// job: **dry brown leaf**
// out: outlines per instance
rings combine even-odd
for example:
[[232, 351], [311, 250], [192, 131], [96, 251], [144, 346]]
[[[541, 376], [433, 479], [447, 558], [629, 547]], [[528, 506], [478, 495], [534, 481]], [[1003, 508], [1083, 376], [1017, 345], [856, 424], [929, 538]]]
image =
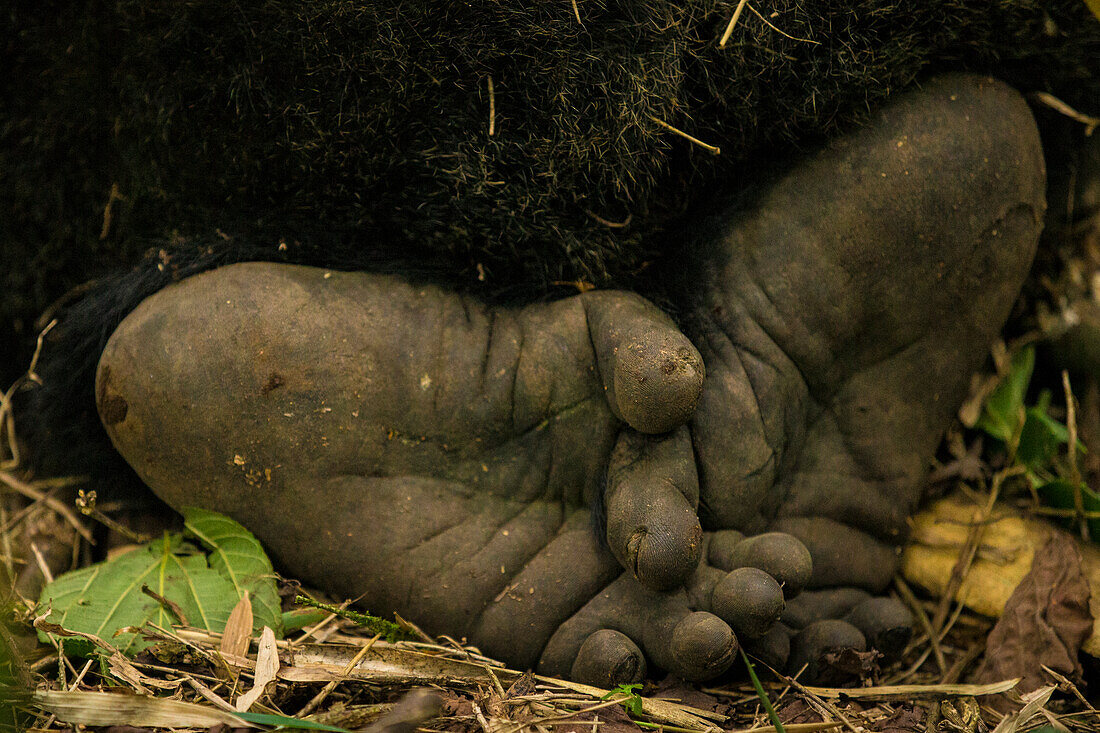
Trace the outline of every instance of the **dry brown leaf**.
[[228, 618], [223, 632], [219, 650], [226, 659], [238, 658], [247, 656], [254, 621], [252, 608], [249, 594], [246, 590]]
[[975, 675], [977, 682], [1021, 676], [1021, 690], [1028, 693], [1042, 686], [1047, 680], [1042, 665], [1069, 676], [1080, 671], [1077, 655], [1084, 641], [1092, 631], [1093, 621], [1089, 611], [1089, 585], [1083, 573], [1081, 555], [1070, 535], [1055, 532], [1034, 558], [1031, 570], [1008, 600], [1002, 616], [988, 637], [985, 656]]
[[252, 689], [238, 698], [235, 707], [238, 712], [246, 712], [266, 692], [268, 685], [275, 681], [280, 668], [280, 663], [274, 633], [270, 627], [264, 626], [259, 641], [254, 676], [254, 685]]

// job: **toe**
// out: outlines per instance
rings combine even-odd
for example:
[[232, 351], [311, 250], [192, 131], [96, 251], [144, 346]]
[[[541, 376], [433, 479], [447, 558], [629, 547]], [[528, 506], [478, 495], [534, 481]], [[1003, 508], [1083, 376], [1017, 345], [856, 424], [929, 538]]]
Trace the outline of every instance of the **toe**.
[[895, 572], [899, 558], [899, 549], [894, 544], [882, 541], [865, 532], [830, 518], [808, 517], [785, 517], [776, 521], [775, 528], [796, 537], [807, 548], [812, 559], [812, 576], [808, 587], [821, 588], [845, 586], [863, 587], [871, 591], [880, 591], [888, 585]]
[[[661, 659], [669, 671], [686, 680], [699, 681], [713, 678], [726, 671], [733, 662], [739, 648], [738, 639], [730, 627], [716, 615], [702, 611], [695, 611], [687, 614], [675, 621], [671, 634], [667, 638], [661, 633], [658, 638], [652, 638], [647, 647], [653, 648], [654, 659]], [[660, 626], [653, 626], [654, 631], [659, 630]], [[674, 617], [670, 616], [666, 621], [672, 621]]]
[[791, 649], [791, 631], [781, 624], [776, 624], [763, 635], [754, 639], [745, 639], [743, 645], [747, 654], [752, 657], [761, 661], [775, 670], [782, 670], [786, 669]]
[[860, 630], [865, 637], [869, 646], [882, 654], [886, 661], [893, 661], [899, 657], [913, 635], [913, 618], [907, 607], [896, 599], [889, 597], [875, 597], [858, 604], [844, 619]]
[[781, 584], [785, 598], [792, 598], [798, 595], [809, 581], [813, 570], [812, 558], [806, 546], [797, 538], [789, 534], [778, 532], [771, 532], [745, 538], [739, 532], [729, 530], [712, 533], [708, 547], [708, 562], [715, 567], [730, 571], [740, 568], [758, 568]]
[[742, 567], [728, 573], [717, 583], [712, 592], [711, 607], [714, 613], [725, 621], [742, 639], [753, 639], [761, 637], [774, 627], [785, 607], [783, 591], [776, 579], [762, 570], [752, 567]]
[[701, 680], [713, 678], [725, 672], [733, 662], [739, 646], [736, 636], [727, 624], [712, 614], [691, 609], [685, 592], [661, 593], [648, 590], [628, 575], [623, 575], [594, 598], [556, 631], [544, 651], [539, 664], [539, 672], [559, 676], [576, 671], [589, 680], [616, 679], [634, 668], [632, 644], [637, 646], [655, 666], [684, 679]]
[[698, 484], [688, 430], [682, 428], [666, 436], [646, 436], [628, 429], [623, 431], [609, 461], [607, 490], [605, 500], [608, 544], [612, 552], [624, 567], [644, 585], [654, 589], [670, 589], [681, 585], [698, 564], [701, 552], [702, 530], [697, 516]]
[[570, 678], [574, 681], [602, 688], [613, 688], [619, 685], [637, 683], [644, 680], [647, 668], [644, 655], [636, 644], [623, 633], [610, 629], [600, 629], [590, 634], [581, 645], [570, 671]]
[[645, 433], [662, 433], [686, 422], [694, 412], [702, 391], [705, 373], [702, 359], [697, 350], [666, 315], [649, 302], [633, 294], [610, 291], [589, 293], [582, 296], [588, 320], [589, 330], [610, 406], [617, 415], [635, 429]]
[[825, 658], [827, 654], [845, 650], [866, 651], [867, 643], [862, 633], [850, 623], [840, 620], [823, 620], [814, 622], [795, 635], [791, 643], [790, 656], [788, 662], [788, 669], [793, 675], [804, 669], [801, 677], [804, 681], [817, 682], [824, 680], [830, 668]]
[[887, 662], [897, 659], [911, 639], [913, 632], [913, 618], [907, 607], [895, 598], [882, 596], [876, 597], [859, 588], [847, 587], [838, 587], [815, 591], [808, 591], [789, 602], [781, 618], [782, 624], [796, 630], [808, 630], [823, 621], [840, 621], [857, 629], [864, 640], [867, 648], [879, 652]]

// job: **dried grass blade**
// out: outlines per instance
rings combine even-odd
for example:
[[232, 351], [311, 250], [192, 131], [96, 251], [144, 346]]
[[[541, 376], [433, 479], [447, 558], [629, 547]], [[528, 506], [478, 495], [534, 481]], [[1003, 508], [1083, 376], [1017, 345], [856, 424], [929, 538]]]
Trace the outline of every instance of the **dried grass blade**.
[[845, 698], [872, 701], [883, 701], [895, 699], [903, 700], [915, 697], [939, 697], [962, 696], [976, 697], [1002, 693], [1012, 689], [1020, 682], [1019, 678], [983, 685], [957, 684], [915, 685], [894, 685], [860, 688], [846, 688], [806, 687], [807, 691], [822, 698], [829, 699]]
[[78, 691], [39, 691], [34, 694], [35, 704], [65, 722], [82, 725], [97, 726], [125, 725], [139, 727], [178, 728], [206, 728], [225, 724], [231, 728], [253, 728], [257, 726], [229, 713], [201, 705], [166, 699], [136, 695]]

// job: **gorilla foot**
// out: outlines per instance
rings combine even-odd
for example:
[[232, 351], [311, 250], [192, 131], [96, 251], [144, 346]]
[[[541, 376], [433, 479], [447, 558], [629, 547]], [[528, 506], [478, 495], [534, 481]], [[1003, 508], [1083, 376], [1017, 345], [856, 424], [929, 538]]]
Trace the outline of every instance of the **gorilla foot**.
[[[800, 587], [809, 580], [809, 556], [793, 537], [795, 566], [776, 566], [772, 587], [770, 619], [726, 596], [741, 590], [721, 571], [701, 562], [704, 538], [696, 514], [698, 483], [686, 421], [703, 387], [703, 366], [697, 352], [662, 313], [636, 295], [596, 292], [519, 310], [492, 309], [437, 288], [416, 288], [396, 278], [249, 262], [194, 276], [144, 301], [113, 334], [101, 360], [97, 389], [100, 414], [115, 445], [148, 484], [172, 506], [200, 505], [237, 518], [251, 528], [282, 565], [301, 578], [358, 597], [371, 608], [398, 611], [437, 631], [464, 634], [489, 653], [521, 666], [534, 666], [553, 633], [604, 591], [618, 612], [600, 611], [634, 638], [659, 665], [689, 677], [711, 676], [728, 667], [737, 644], [732, 630], [774, 623], [782, 606], [781, 581]], [[578, 673], [591, 677], [602, 663], [617, 677], [645, 671], [643, 659], [596, 640], [578, 655]], [[702, 591], [725, 581], [730, 588], [694, 598], [648, 590], [681, 587], [689, 576]], [[606, 546], [595, 536], [591, 506], [606, 505]], [[642, 618], [631, 609], [642, 597], [662, 600]], [[713, 604], [720, 616], [691, 614]], [[722, 654], [710, 648], [715, 639], [726, 639]]]
[[[1034, 125], [1019, 95], [993, 81], [955, 75], [897, 101], [861, 131], [840, 140], [781, 179], [748, 212], [719, 216], [683, 259], [679, 291], [687, 338], [651, 304], [629, 293], [597, 292], [515, 310], [490, 308], [454, 293], [386, 276], [245, 263], [189, 278], [146, 300], [116, 331], [102, 356], [96, 389], [100, 414], [115, 445], [148, 484], [173, 506], [196, 504], [234, 516], [252, 529], [285, 567], [300, 577], [357, 597], [374, 610], [397, 610], [436, 630], [461, 634], [510, 663], [607, 685], [638, 679], [647, 661], [691, 679], [713, 677], [729, 667], [740, 641], [778, 660], [815, 665], [822, 652], [837, 646], [897, 647], [908, 635], [905, 612], [871, 596], [889, 582], [927, 460], [1022, 283], [1035, 248], [1043, 210], [1043, 161]], [[797, 626], [798, 604], [783, 608], [803, 587], [826, 588], [855, 602]], [[606, 512], [605, 545], [591, 529], [589, 506]]]

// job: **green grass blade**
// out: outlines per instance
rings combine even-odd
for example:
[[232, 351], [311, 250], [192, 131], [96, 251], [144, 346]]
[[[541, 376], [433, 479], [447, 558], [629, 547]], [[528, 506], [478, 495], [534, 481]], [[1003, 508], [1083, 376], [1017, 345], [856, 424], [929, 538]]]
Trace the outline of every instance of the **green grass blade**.
[[755, 673], [755, 669], [742, 648], [740, 652], [755, 690], [767, 714], [770, 721], [776, 730], [780, 733], [785, 733], [785, 729], [773, 707], [769, 698], [764, 690], [760, 681]]

